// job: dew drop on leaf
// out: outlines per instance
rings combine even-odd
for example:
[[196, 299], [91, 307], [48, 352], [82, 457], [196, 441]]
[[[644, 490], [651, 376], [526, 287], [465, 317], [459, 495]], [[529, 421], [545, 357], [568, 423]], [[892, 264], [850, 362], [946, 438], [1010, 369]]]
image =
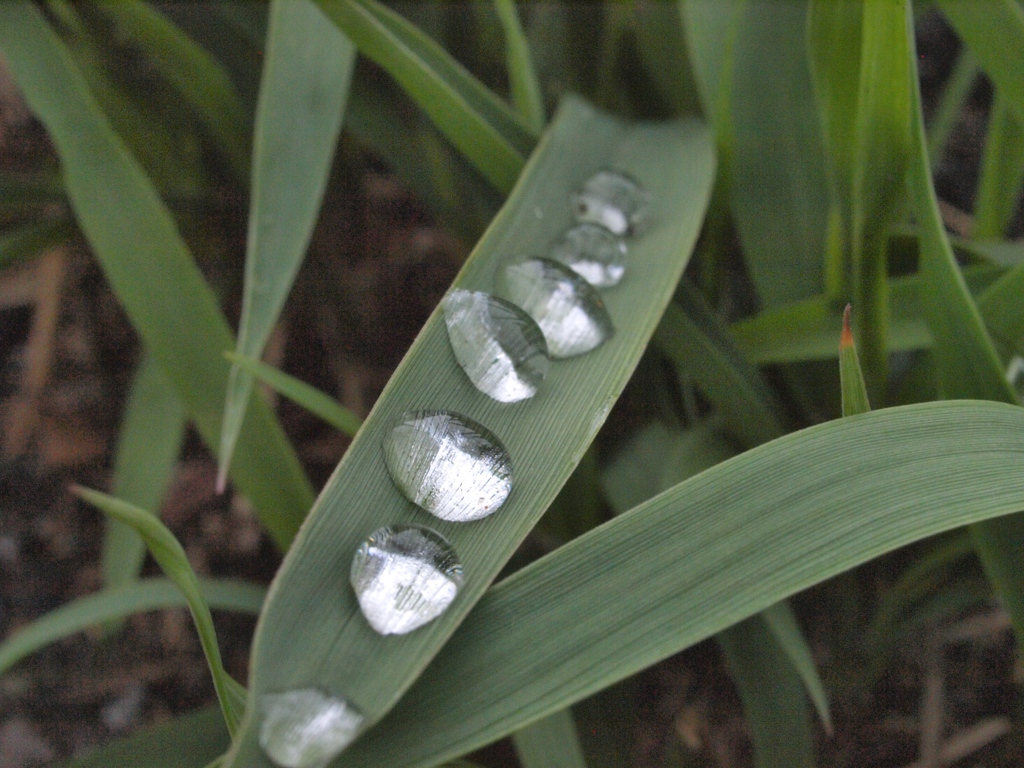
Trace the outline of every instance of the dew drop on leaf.
[[497, 437], [479, 423], [457, 413], [445, 411], [420, 411], [407, 414], [388, 434], [383, 442], [385, 462], [393, 481], [408, 499], [440, 519], [461, 522], [476, 520], [496, 512], [512, 489], [512, 465], [510, 456]]
[[649, 215], [651, 204], [650, 195], [633, 179], [622, 173], [603, 169], [588, 179], [580, 192], [573, 196], [572, 202], [576, 218], [580, 222], [589, 222], [602, 225], [617, 235], [632, 235], [637, 233]]
[[342, 698], [331, 695], [317, 688], [306, 688], [279, 693], [265, 694], [260, 698], [261, 718], [259, 741], [262, 748], [275, 764], [284, 768], [319, 768], [325, 766], [355, 738], [365, 718], [356, 708]]
[[429, 622], [444, 612], [456, 596], [462, 582], [462, 567], [453, 548], [442, 536], [428, 529], [414, 526], [382, 527], [369, 536], [358, 549], [351, 564], [350, 579], [362, 612], [373, 629], [383, 635], [406, 634]]
[[554, 260], [564, 263], [595, 287], [610, 287], [619, 283], [625, 271], [624, 260], [627, 253], [627, 247], [624, 240], [600, 224], [582, 223], [568, 230], [552, 249], [551, 256]]
[[506, 268], [503, 276], [502, 293], [522, 308], [535, 320], [545, 336], [551, 357], [562, 358], [578, 355], [592, 350], [611, 337], [614, 331], [611, 319], [598, 293], [586, 280], [564, 265], [549, 259], [535, 258]]

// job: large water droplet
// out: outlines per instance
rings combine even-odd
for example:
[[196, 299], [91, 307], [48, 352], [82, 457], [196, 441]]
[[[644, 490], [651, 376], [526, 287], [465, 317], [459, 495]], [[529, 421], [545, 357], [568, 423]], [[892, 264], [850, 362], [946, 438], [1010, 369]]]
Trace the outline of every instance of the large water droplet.
[[480, 519], [495, 512], [507, 498], [512, 486], [512, 466], [509, 454], [495, 435], [478, 423], [457, 413], [442, 411], [420, 411], [406, 415], [384, 440], [385, 463], [396, 485], [410, 500], [435, 516], [444, 520], [462, 522]]
[[520, 306], [537, 322], [547, 341], [549, 352], [552, 357], [563, 358], [581, 354], [594, 349], [613, 335], [614, 331], [611, 319], [597, 291], [582, 277], [564, 265], [549, 259], [536, 258], [505, 268], [502, 292], [512, 301]]
[[532, 318], [515, 305], [486, 293], [455, 289], [444, 300], [443, 309], [451, 345], [456, 358], [468, 377], [480, 391], [501, 402], [516, 402], [533, 396], [547, 373], [550, 363], [543, 333]]
[[568, 230], [553, 248], [551, 254], [552, 258], [567, 265], [591, 284], [597, 287], [610, 287], [616, 285], [621, 279], [624, 273], [624, 259], [627, 253], [627, 247], [624, 240], [603, 226], [591, 223], [582, 223]]
[[602, 170], [588, 179], [580, 192], [572, 197], [577, 221], [600, 224], [617, 235], [635, 234], [649, 215], [651, 199], [649, 194], [635, 180], [617, 171]]
[[364, 720], [363, 715], [343, 698], [332, 696], [316, 688], [309, 688], [279, 693], [263, 695], [260, 699], [262, 714], [259, 737], [260, 746], [276, 764], [285, 768], [320, 768], [326, 765], [354, 739]]
[[350, 581], [357, 596], [362, 612], [373, 629], [383, 635], [408, 633], [427, 623], [443, 613], [455, 598], [462, 582], [462, 567], [454, 550], [444, 538], [429, 529], [411, 526], [396, 526], [377, 529], [357, 550], [351, 566]]

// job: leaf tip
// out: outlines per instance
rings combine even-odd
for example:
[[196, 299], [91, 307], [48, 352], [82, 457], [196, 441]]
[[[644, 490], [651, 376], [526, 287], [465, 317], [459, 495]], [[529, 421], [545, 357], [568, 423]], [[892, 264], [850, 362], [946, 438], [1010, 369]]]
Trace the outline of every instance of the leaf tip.
[[840, 342], [840, 348], [849, 348], [853, 346], [854, 342], [850, 324], [851, 306], [849, 302], [845, 308], [843, 318], [843, 327]]

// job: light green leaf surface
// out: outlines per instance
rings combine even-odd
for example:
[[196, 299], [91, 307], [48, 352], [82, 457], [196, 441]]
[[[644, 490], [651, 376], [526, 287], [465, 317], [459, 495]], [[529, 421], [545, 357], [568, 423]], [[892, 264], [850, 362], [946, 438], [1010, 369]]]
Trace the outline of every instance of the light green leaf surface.
[[839, 347], [839, 359], [842, 411], [844, 417], [865, 413], [871, 410], [866, 386], [851, 328], [850, 316], [851, 308], [848, 304], [843, 317], [843, 325]]
[[154, 558], [164, 572], [184, 594], [195, 623], [203, 650], [210, 668], [223, 716], [229, 732], [235, 734], [244, 708], [244, 691], [239, 697], [238, 684], [232, 680], [223, 667], [209, 606], [203, 596], [198, 579], [191, 567], [183, 548], [171, 532], [152, 514], [126, 502], [77, 485], [72, 489], [78, 496], [110, 516], [134, 528], [144, 540]]
[[[121, 587], [101, 591], [76, 600], [53, 610], [15, 632], [0, 645], [0, 674], [22, 659], [47, 645], [94, 626], [121, 619], [136, 613], [169, 608], [187, 607], [187, 602], [181, 591], [171, 580], [164, 578], [146, 578]], [[211, 609], [235, 611], [254, 615], [259, 613], [266, 593], [264, 587], [239, 581], [199, 579], [199, 589]]]
[[975, 238], [999, 238], [1004, 235], [1016, 210], [1024, 178], [1024, 134], [1021, 119], [1000, 91], [996, 90], [990, 112], [988, 127], [974, 209], [974, 225], [970, 235]]
[[716, 633], [801, 590], [903, 545], [964, 525], [1024, 509], [1024, 409], [998, 403], [956, 401], [886, 409], [830, 422], [788, 435], [715, 466], [555, 551], [493, 587], [394, 710], [336, 761], [337, 768], [429, 766], [492, 741]]
[[513, 101], [525, 125], [533, 132], [539, 134], [545, 126], [546, 118], [541, 89], [534, 66], [528, 43], [521, 24], [514, 0], [494, 0], [494, 5], [505, 35], [507, 68], [511, 87]]
[[323, 10], [357, 46], [359, 51], [387, 70], [459, 150], [502, 192], [510, 190], [522, 169], [526, 154], [532, 149], [535, 137], [506, 105], [427, 36], [397, 14], [373, 0], [316, 0]]
[[513, 736], [513, 743], [522, 768], [586, 768], [586, 762], [579, 741], [571, 710], [563, 709], [535, 722], [516, 732]]
[[[165, 492], [172, 478], [185, 433], [186, 419], [179, 399], [154, 358], [147, 353], [138, 365], [128, 398], [115, 452], [113, 476], [113, 495], [143, 509], [159, 510]], [[102, 565], [104, 585], [109, 588], [123, 586], [138, 578], [145, 555], [145, 544], [133, 528], [112, 517], [107, 517], [103, 544]]]
[[[498, 404], [474, 388], [453, 357], [440, 309], [434, 312], [376, 404], [325, 490], [278, 574], [254, 641], [250, 683], [251, 696], [316, 683], [347, 697], [372, 723], [388, 710], [446, 640], [543, 513], [586, 450], [632, 372], [687, 261], [697, 235], [715, 171], [709, 131], [693, 122], [625, 126], [576, 99], [568, 99], [534, 154], [520, 182], [454, 282], [458, 288], [493, 291], [497, 271], [531, 253], [544, 251], [572, 221], [570, 195], [597, 169], [610, 166], [629, 172], [650, 192], [657, 206], [651, 228], [633, 242], [631, 261], [639, 266], [604, 301], [616, 327], [616, 335], [598, 349], [576, 358], [555, 362], [537, 397], [515, 404]], [[448, 408], [476, 420], [498, 435], [512, 456], [516, 487], [497, 515], [468, 525], [432, 519], [402, 497], [389, 476], [381, 456], [381, 440], [405, 412], [426, 408]], [[380, 525], [427, 524], [451, 541], [463, 564], [465, 580], [458, 597], [443, 616], [407, 636], [383, 638], [372, 631], [361, 614], [346, 577], [354, 551]], [[250, 767], [267, 764], [255, 742], [255, 721], [247, 719], [229, 765]]]
[[[270, 7], [265, 59], [256, 114], [243, 298], [236, 353], [258, 360], [277, 321], [303, 260], [319, 211], [331, 169], [354, 68], [356, 48], [325, 16], [311, 0], [275, 0]], [[252, 375], [237, 366], [232, 366], [228, 382], [220, 439], [218, 485], [223, 488], [253, 387]]]
[[[108, 124], [67, 52], [36, 8], [29, 2], [0, 3], [0, 48], [29, 105], [46, 127], [61, 158], [66, 187], [79, 222], [114, 290], [208, 445], [217, 445], [228, 369], [222, 353], [235, 345], [211, 290], [196, 267], [169, 214], [152, 184]], [[298, 460], [268, 406], [253, 398], [234, 464], [233, 480], [252, 501], [262, 521], [279, 545], [286, 546], [312, 502], [312, 493]]]
[[362, 423], [358, 416], [318, 389], [263, 362], [231, 353], [227, 353], [227, 358], [253, 376], [272, 387], [278, 392], [330, 424], [341, 432], [351, 437], [355, 435]]
[[[932, 350], [942, 396], [980, 398], [1017, 404], [1017, 395], [1007, 380], [999, 357], [961, 274], [945, 232], [934, 191], [928, 159], [920, 92], [915, 86], [912, 90], [912, 105], [915, 122], [909, 173], [910, 197], [921, 232], [920, 270], [924, 287], [923, 296], [924, 313], [935, 340]], [[984, 567], [1013, 622], [1018, 642], [1024, 648], [1024, 569], [1020, 568], [1020, 552], [1024, 550], [1024, 515], [1014, 515], [971, 527], [971, 533]], [[908, 14], [906, 35], [914, 52], [912, 24]], [[914, 72], [913, 82], [917, 83], [916, 58], [911, 56]]]

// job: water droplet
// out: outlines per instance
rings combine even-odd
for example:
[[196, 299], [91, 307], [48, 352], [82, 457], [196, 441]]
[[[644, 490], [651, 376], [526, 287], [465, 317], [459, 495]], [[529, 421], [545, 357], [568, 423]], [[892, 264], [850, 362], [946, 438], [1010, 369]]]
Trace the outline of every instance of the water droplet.
[[1018, 355], [1014, 355], [1009, 361], [1006, 373], [1007, 380], [1015, 390], [1020, 401], [1024, 404], [1024, 358]]
[[621, 279], [625, 270], [623, 261], [627, 253], [627, 247], [624, 240], [603, 226], [592, 223], [582, 223], [568, 230], [553, 248], [551, 254], [553, 259], [566, 264], [595, 287], [610, 287], [616, 285]]
[[364, 615], [374, 630], [383, 635], [408, 633], [427, 623], [443, 613], [455, 598], [462, 582], [462, 567], [454, 550], [444, 538], [429, 529], [411, 526], [396, 526], [377, 529], [357, 550], [351, 566], [350, 580]]
[[514, 304], [485, 293], [455, 289], [444, 300], [443, 309], [451, 345], [456, 358], [468, 377], [480, 391], [501, 402], [516, 402], [533, 396], [547, 373], [550, 363], [543, 334], [533, 319]]
[[619, 172], [603, 170], [588, 178], [581, 191], [572, 198], [577, 221], [601, 224], [618, 236], [635, 234], [649, 214], [651, 201], [650, 196], [637, 182], [628, 176]]
[[316, 688], [309, 688], [279, 693], [263, 695], [260, 700], [262, 715], [259, 737], [260, 746], [276, 764], [285, 768], [320, 768], [326, 765], [354, 739], [364, 719], [363, 715], [343, 698], [332, 696]]
[[551, 357], [563, 358], [581, 354], [594, 349], [614, 334], [612, 322], [598, 293], [586, 280], [564, 265], [549, 259], [536, 258], [505, 268], [502, 291], [509, 299], [520, 306], [535, 320], [545, 336]]
[[406, 415], [384, 440], [385, 463], [396, 485], [413, 502], [440, 519], [462, 522], [480, 519], [495, 512], [507, 498], [512, 486], [512, 465], [508, 452], [495, 435], [478, 423], [457, 413], [442, 411], [421, 411]]

